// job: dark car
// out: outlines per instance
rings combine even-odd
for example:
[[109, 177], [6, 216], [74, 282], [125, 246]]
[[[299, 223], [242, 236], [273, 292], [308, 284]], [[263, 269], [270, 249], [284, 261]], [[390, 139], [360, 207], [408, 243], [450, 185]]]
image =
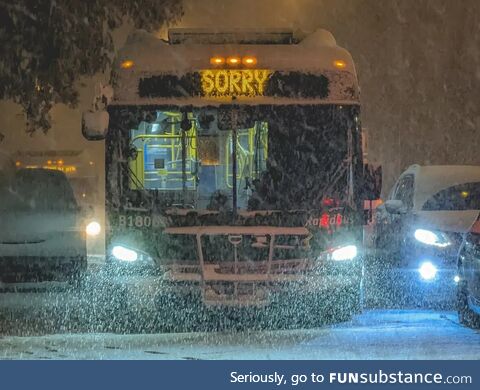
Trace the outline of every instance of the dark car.
[[476, 221], [469, 233], [466, 234], [462, 249], [459, 256], [458, 267], [457, 307], [460, 322], [465, 325], [475, 328], [480, 328], [480, 221]]

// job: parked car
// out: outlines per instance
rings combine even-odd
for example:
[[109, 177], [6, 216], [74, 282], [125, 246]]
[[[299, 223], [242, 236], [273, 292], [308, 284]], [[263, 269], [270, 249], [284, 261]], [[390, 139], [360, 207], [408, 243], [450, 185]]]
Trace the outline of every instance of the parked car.
[[466, 235], [459, 257], [458, 266], [457, 308], [460, 322], [463, 324], [473, 328], [480, 328], [480, 221], [477, 221]]
[[458, 253], [464, 233], [468, 232], [478, 217], [480, 210], [480, 166], [425, 166], [413, 165], [401, 174], [385, 202], [377, 208], [374, 224], [374, 241], [377, 257], [382, 259], [381, 266], [403, 272], [397, 275], [399, 283], [403, 283], [411, 289], [413, 284], [429, 292], [435, 291], [446, 297], [450, 292], [453, 301], [455, 289]]
[[71, 187], [64, 173], [55, 170], [41, 169], [20, 169], [10, 174], [0, 171], [0, 283], [48, 281], [63, 281], [80, 278], [87, 265], [85, 230], [83, 226], [80, 210], [77, 204]]

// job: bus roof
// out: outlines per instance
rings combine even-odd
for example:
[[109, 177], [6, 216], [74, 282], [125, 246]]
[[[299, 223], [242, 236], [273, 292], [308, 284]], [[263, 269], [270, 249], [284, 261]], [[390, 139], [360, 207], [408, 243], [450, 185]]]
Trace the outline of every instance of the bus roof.
[[[115, 64], [117, 79], [113, 104], [158, 104], [170, 102], [174, 104], [179, 100], [185, 104], [196, 104], [197, 99], [192, 96], [184, 96], [188, 99], [171, 99], [146, 97], [139, 94], [139, 81], [153, 76], [166, 75], [179, 77], [215, 67], [211, 64], [212, 58], [219, 57], [226, 59], [230, 57], [244, 58], [252, 56], [255, 60], [255, 69], [266, 69], [272, 72], [291, 72], [314, 75], [325, 75], [331, 80], [329, 96], [322, 101], [328, 103], [335, 102], [349, 104], [358, 104], [359, 98], [357, 76], [352, 58], [348, 51], [338, 46], [332, 34], [325, 30], [318, 30], [308, 35], [296, 33], [285, 29], [241, 30], [233, 29], [221, 31], [201, 29], [174, 29], [169, 31], [169, 41], [165, 41], [145, 32], [139, 32], [129, 37], [124, 47], [120, 51]], [[271, 99], [255, 96], [255, 102], [268, 104]], [[345, 97], [336, 87], [349, 91], [351, 96]], [[216, 101], [202, 97], [200, 104], [205, 104], [206, 100]], [[242, 99], [248, 102], [252, 99]]]

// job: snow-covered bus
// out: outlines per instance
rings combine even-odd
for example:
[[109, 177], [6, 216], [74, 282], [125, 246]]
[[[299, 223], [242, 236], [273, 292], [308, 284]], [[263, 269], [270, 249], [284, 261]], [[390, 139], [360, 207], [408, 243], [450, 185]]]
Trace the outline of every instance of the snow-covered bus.
[[359, 89], [354, 64], [349, 53], [338, 46], [332, 35], [323, 29], [302, 37], [288, 30], [222, 31], [172, 29], [167, 41], [142, 33], [131, 37], [118, 55], [112, 84], [97, 101], [106, 103], [105, 108], [83, 114], [83, 133], [90, 140], [106, 138], [106, 210], [108, 223], [107, 240], [108, 263], [115, 268], [131, 271], [143, 263], [153, 262], [161, 272], [161, 282], [165, 287], [165, 299], [186, 299], [199, 302], [204, 306], [268, 306], [275, 303], [293, 305], [295, 300], [309, 307], [314, 316], [321, 318], [326, 314], [350, 314], [359, 308], [361, 298], [363, 202], [366, 198], [360, 119]]

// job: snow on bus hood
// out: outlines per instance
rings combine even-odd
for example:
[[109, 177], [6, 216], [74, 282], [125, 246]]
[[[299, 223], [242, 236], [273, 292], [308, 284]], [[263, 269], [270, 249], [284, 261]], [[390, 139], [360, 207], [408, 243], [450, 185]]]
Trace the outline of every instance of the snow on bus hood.
[[464, 233], [469, 231], [474, 223], [477, 219], [480, 213], [480, 210], [456, 210], [454, 211], [418, 211], [415, 213], [416, 219], [416, 226], [419, 228], [449, 232]]

